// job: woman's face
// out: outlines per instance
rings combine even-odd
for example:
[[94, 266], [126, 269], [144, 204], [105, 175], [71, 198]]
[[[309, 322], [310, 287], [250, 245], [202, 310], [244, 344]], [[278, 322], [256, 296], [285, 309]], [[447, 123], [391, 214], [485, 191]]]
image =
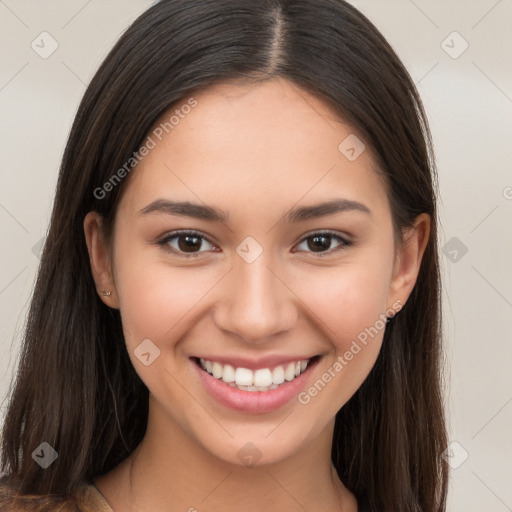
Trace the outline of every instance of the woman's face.
[[183, 101], [184, 109], [177, 106], [160, 119], [164, 123], [176, 114], [164, 130], [158, 123], [150, 134], [155, 144], [132, 173], [120, 200], [112, 242], [112, 296], [103, 298], [106, 303], [120, 309], [128, 351], [134, 367], [151, 393], [150, 418], [179, 427], [195, 445], [226, 461], [241, 464], [253, 455], [263, 463], [275, 462], [301, 450], [320, 435], [330, 431], [336, 413], [362, 384], [378, 356], [387, 317], [396, 312], [412, 290], [422, 250], [417, 244], [402, 258], [395, 258], [391, 211], [382, 179], [372, 169], [372, 156], [351, 127], [339, 121], [322, 101], [282, 79], [251, 86], [218, 85]]

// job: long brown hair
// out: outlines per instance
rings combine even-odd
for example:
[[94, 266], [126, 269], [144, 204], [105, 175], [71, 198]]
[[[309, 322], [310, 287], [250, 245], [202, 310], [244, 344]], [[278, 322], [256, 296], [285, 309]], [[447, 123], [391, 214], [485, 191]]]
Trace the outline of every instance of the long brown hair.
[[[424, 211], [431, 216], [431, 233], [416, 284], [404, 308], [387, 325], [379, 358], [362, 386], [336, 416], [331, 457], [341, 480], [369, 510], [381, 512], [440, 512], [445, 510], [448, 472], [441, 455], [447, 444], [442, 397], [440, 279], [437, 242], [436, 173], [427, 119], [412, 79], [386, 40], [366, 17], [342, 0], [161, 0], [140, 16], [117, 42], [92, 80], [79, 107], [63, 157], [52, 216], [27, 321], [18, 370], [12, 389], [3, 427], [1, 468], [21, 494], [68, 496], [79, 481], [109, 472], [135, 449], [145, 434], [148, 410], [148, 391], [132, 366], [125, 347], [119, 312], [104, 305], [98, 298], [90, 268], [82, 224], [88, 211], [98, 211], [111, 228], [125, 179], [104, 194], [96, 193], [134, 156], [159, 116], [193, 92], [227, 80], [262, 81], [281, 76], [327, 102], [343, 119], [357, 129], [373, 152], [386, 182], [397, 237]], [[58, 457], [46, 470], [35, 463], [30, 454], [44, 441], [58, 451]]]

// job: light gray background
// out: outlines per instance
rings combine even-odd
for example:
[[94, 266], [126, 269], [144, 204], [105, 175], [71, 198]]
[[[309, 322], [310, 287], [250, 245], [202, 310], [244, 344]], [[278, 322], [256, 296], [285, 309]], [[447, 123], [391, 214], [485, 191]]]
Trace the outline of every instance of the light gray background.
[[[510, 326], [512, 322], [512, 0], [353, 0], [353, 4], [369, 16], [393, 45], [419, 87], [430, 120], [436, 148], [440, 185], [441, 246], [446, 248], [442, 257], [444, 280], [444, 310], [449, 387], [447, 391], [452, 449], [448, 456], [452, 469], [449, 511], [512, 511], [512, 379], [511, 375], [512, 349]], [[38, 265], [37, 248], [47, 228], [61, 156], [74, 115], [88, 81], [118, 37], [135, 17], [154, 2], [147, 0], [0, 0], [0, 110], [1, 114], [0, 217], [1, 248], [0, 287], [0, 398], [5, 399], [16, 365], [21, 333]], [[45, 60], [31, 48], [32, 41], [49, 50], [49, 36], [38, 36], [45, 30], [60, 46]]]

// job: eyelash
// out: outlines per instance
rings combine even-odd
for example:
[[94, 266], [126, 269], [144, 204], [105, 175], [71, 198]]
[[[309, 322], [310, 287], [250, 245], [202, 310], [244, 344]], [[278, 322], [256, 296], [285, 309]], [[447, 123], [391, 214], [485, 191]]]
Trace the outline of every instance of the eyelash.
[[[206, 241], [211, 244], [214, 245], [206, 236], [196, 231], [177, 231], [169, 234], [157, 242], [157, 244], [167, 251], [187, 259], [200, 257], [204, 250], [196, 253], [185, 253], [170, 247], [169, 242], [174, 239], [187, 236], [195, 236]], [[301, 239], [298, 245], [316, 236], [328, 236], [341, 244], [337, 247], [320, 253], [316, 253], [309, 251], [298, 251], [301, 252], [309, 252], [319, 257], [323, 257], [337, 253], [355, 244], [352, 241], [348, 240], [333, 232], [327, 231], [318, 231], [320, 232], [315, 232]]]

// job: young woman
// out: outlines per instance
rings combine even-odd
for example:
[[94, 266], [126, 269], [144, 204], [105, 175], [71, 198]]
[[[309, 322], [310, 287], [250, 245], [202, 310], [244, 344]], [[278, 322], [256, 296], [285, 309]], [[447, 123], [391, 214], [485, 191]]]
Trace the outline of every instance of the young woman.
[[144, 13], [119, 40], [89, 85], [74, 122], [61, 167], [53, 213], [28, 320], [19, 369], [3, 426], [1, 510], [210, 511], [312, 511], [444, 512], [448, 470], [440, 455], [446, 446], [441, 383], [440, 284], [437, 247], [436, 177], [427, 120], [413, 82], [388, 43], [365, 17], [343, 0], [161, 0]]

